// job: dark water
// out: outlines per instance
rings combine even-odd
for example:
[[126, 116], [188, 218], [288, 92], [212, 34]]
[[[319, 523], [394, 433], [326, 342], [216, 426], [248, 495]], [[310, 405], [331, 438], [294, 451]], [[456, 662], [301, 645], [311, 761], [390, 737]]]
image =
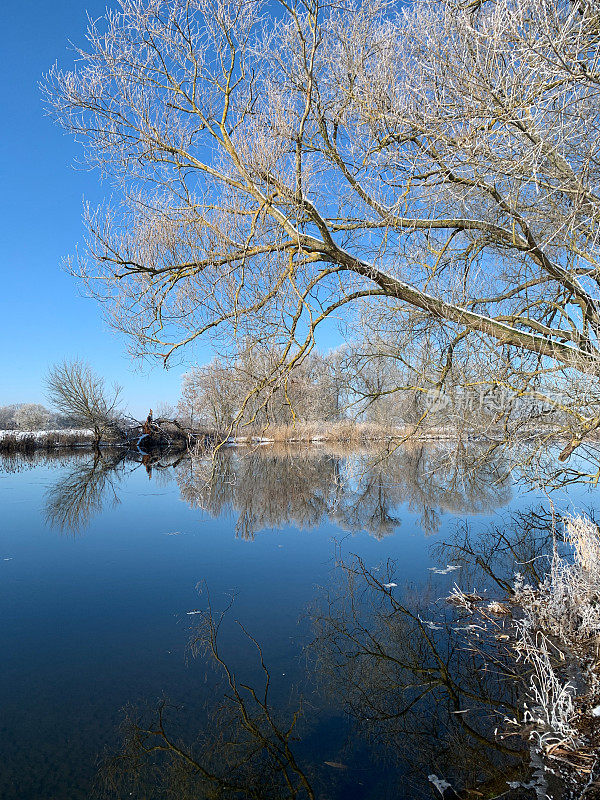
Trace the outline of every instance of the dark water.
[[[357, 798], [434, 797], [428, 774], [449, 775], [461, 785], [495, 788], [504, 775], [521, 775], [523, 761], [518, 743], [500, 744], [493, 736], [499, 706], [510, 712], [513, 690], [496, 677], [482, 676], [479, 659], [453, 643], [442, 600], [454, 583], [498, 594], [498, 583], [548, 544], [545, 516], [529, 536], [515, 513], [549, 506], [545, 494], [513, 484], [501, 462], [473, 469], [472, 454], [443, 446], [406, 448], [383, 462], [378, 455], [322, 452], [223, 454], [218, 461], [165, 458], [151, 465], [106, 452], [100, 462], [89, 453], [70, 458], [4, 461], [0, 473], [0, 655], [0, 794], [2, 798], [70, 800], [106, 791], [109, 797], [284, 797]], [[143, 736], [133, 737], [136, 756], [97, 776], [99, 767], [120, 748], [124, 708], [134, 709], [141, 726], [156, 728], [156, 708], [167, 699], [165, 730], [200, 765], [209, 765], [210, 780], [171, 753], [140, 754]], [[553, 494], [557, 514], [594, 507], [599, 494], [577, 486]], [[486, 569], [477, 571], [464, 560], [461, 569], [438, 575], [431, 569], [461, 563], [454, 545], [467, 541], [471, 550], [482, 550]], [[205, 639], [229, 605], [218, 632], [218, 664]], [[281, 736], [299, 706], [304, 710], [291, 737]], [[262, 702], [266, 669], [269, 676], [268, 715]], [[503, 544], [490, 526], [496, 524], [505, 535]]]

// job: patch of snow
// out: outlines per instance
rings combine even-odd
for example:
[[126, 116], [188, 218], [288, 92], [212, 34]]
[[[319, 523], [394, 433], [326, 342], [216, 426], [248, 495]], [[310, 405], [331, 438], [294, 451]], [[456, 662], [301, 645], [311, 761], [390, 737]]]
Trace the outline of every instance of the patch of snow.
[[429, 571], [431, 571], [435, 574], [445, 575], [450, 573], [461, 568], [460, 565], [447, 565], [445, 569], [442, 569], [434, 567], [429, 568]]
[[8, 437], [14, 437], [18, 439], [33, 437], [37, 439], [45, 437], [49, 435], [75, 435], [92, 437], [94, 432], [90, 429], [46, 429], [42, 430], [29, 431], [23, 430], [0, 430], [0, 439]]
[[440, 778], [434, 774], [429, 774], [428, 779], [435, 787], [440, 793], [443, 797], [445, 791], [452, 788], [450, 783]]
[[440, 630], [442, 629], [442, 626], [437, 624], [432, 621], [423, 620], [419, 617], [421, 624], [433, 631]]

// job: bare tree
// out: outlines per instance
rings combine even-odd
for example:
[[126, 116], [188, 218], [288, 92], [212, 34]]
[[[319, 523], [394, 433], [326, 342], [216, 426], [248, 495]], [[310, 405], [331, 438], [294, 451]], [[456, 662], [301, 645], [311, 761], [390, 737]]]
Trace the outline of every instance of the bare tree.
[[192, 429], [197, 429], [202, 426], [207, 426], [219, 431], [226, 430], [232, 425], [242, 400], [241, 389], [237, 384], [235, 375], [225, 362], [215, 359], [201, 367], [193, 367], [183, 375], [181, 397], [178, 409], [186, 424]]
[[276, 345], [281, 355], [268, 380], [277, 386], [313, 347], [315, 331], [325, 319], [353, 312], [388, 325], [388, 338], [403, 343], [408, 364], [414, 347], [428, 352], [426, 368], [412, 377], [421, 391], [442, 386], [456, 363], [475, 354], [486, 367], [476, 380], [521, 396], [543, 397], [560, 389], [564, 431], [571, 437], [563, 459], [600, 423], [599, 382], [600, 195], [599, 9], [596, 0], [489, 0], [476, 4], [457, 0], [418, 0], [408, 5], [380, 0], [354, 0], [341, 6], [306, 0], [281, 1], [275, 11], [254, 0], [123, 0], [119, 11], [89, 25], [87, 49], [78, 50], [80, 65], [73, 73], [52, 68], [45, 87], [52, 113], [86, 145], [90, 161], [115, 178], [123, 199], [118, 207], [86, 211], [89, 256], [71, 265], [105, 306], [114, 326], [131, 335], [133, 350], [168, 360], [175, 351], [202, 336], [218, 335], [226, 347], [247, 336]]
[[118, 423], [121, 388], [116, 384], [110, 389], [106, 387], [104, 379], [93, 372], [90, 365], [77, 359], [56, 364], [50, 369], [46, 378], [47, 396], [58, 411], [75, 419], [80, 425], [88, 427], [94, 431], [94, 444], [97, 449], [102, 438], [110, 430], [114, 430]]
[[154, 414], [156, 419], [164, 419], [171, 420], [176, 419], [177, 415], [177, 411], [174, 405], [166, 401], [160, 401], [156, 406]]
[[51, 418], [50, 412], [40, 404], [31, 403], [22, 405], [14, 412], [14, 422], [19, 428], [27, 430], [36, 430], [47, 426]]
[[5, 406], [0, 406], [0, 430], [12, 430], [16, 428], [17, 424], [15, 421], [15, 415], [21, 404], [12, 404]]
[[246, 425], [267, 426], [300, 422], [330, 420], [338, 418], [340, 407], [330, 359], [315, 352], [308, 354], [289, 377], [279, 370], [279, 380], [274, 379], [283, 358], [280, 352], [261, 343], [255, 343], [241, 348], [236, 358], [216, 358], [201, 367], [194, 367], [184, 374], [179, 411], [190, 426], [206, 425], [219, 431], [228, 431], [239, 421]]

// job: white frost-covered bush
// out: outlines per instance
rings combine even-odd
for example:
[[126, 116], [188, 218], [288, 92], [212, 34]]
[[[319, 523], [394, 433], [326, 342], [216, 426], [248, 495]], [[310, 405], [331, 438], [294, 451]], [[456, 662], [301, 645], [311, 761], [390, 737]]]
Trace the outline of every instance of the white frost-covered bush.
[[525, 613], [518, 623], [516, 648], [521, 656], [533, 669], [529, 689], [530, 704], [526, 711], [525, 720], [537, 726], [540, 743], [547, 749], [559, 744], [574, 747], [580, 742], [574, 722], [576, 715], [574, 701], [575, 687], [557, 674], [555, 667], [565, 657], [561, 649], [586, 654], [586, 645], [595, 646], [600, 634], [600, 533], [597, 526], [589, 519], [579, 516], [564, 521], [564, 539], [568, 551], [562, 556], [555, 545], [549, 572], [545, 580], [536, 588], [524, 585], [521, 578], [517, 577], [515, 600]]
[[31, 431], [39, 430], [47, 427], [51, 417], [50, 413], [44, 406], [34, 403], [22, 404], [16, 411], [14, 415], [14, 421], [18, 428], [22, 430]]
[[529, 701], [525, 708], [524, 722], [533, 724], [536, 728], [536, 734], [540, 744], [547, 749], [558, 744], [576, 746], [579, 742], [578, 732], [574, 725], [576, 711], [574, 703], [575, 687], [568, 681], [563, 681], [556, 673], [551, 655], [552, 645], [542, 631], [534, 629], [535, 620], [528, 615], [517, 624], [518, 633], [517, 648], [521, 657], [531, 666], [532, 670], [528, 691]]
[[597, 526], [589, 519], [582, 517], [565, 519], [564, 538], [569, 551], [561, 556], [555, 546], [549, 573], [543, 583], [535, 589], [518, 582], [516, 589], [516, 601], [533, 617], [536, 627], [572, 645], [600, 635], [600, 535]]

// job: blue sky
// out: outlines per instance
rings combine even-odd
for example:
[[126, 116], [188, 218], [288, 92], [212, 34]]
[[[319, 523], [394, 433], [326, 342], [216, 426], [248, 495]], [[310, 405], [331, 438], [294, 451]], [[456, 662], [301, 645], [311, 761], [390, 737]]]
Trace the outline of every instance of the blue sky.
[[[19, 0], [2, 3], [2, 43], [0, 47], [0, 108], [2, 112], [0, 170], [0, 232], [1, 268], [0, 317], [2, 324], [2, 346], [0, 352], [0, 405], [16, 402], [44, 402], [43, 378], [50, 364], [74, 355], [88, 360], [110, 381], [122, 383], [131, 412], [140, 415], [162, 400], [169, 402], [176, 400], [184, 367], [175, 367], [167, 371], [157, 366], [140, 372], [127, 353], [126, 341], [106, 328], [97, 302], [82, 296], [75, 281], [61, 270], [61, 261], [82, 239], [82, 200], [99, 201], [103, 194], [97, 173], [78, 170], [72, 166], [81, 152], [75, 142], [44, 114], [38, 81], [55, 60], [66, 67], [72, 60], [68, 41], [83, 42], [86, 26], [86, 10], [94, 17], [104, 14], [107, 0]], [[211, 353], [200, 349], [190, 359], [205, 362]]]
[[[39, 82], [55, 60], [65, 69], [73, 65], [74, 54], [68, 40], [84, 45], [88, 14], [94, 18], [104, 15], [108, 0], [20, 0], [4, 3], [0, 17], [4, 37], [0, 49], [0, 107], [2, 114], [0, 161], [0, 234], [1, 266], [0, 317], [2, 324], [2, 347], [0, 351], [0, 405], [18, 402], [44, 402], [44, 377], [50, 365], [65, 358], [79, 357], [90, 362], [108, 381], [121, 383], [129, 410], [138, 417], [145, 416], [149, 407], [156, 407], [160, 401], [176, 402], [186, 364], [166, 370], [157, 364], [140, 367], [128, 355], [126, 341], [103, 322], [99, 304], [81, 294], [77, 282], [62, 270], [61, 262], [83, 239], [82, 213], [83, 199], [97, 205], [111, 189], [102, 187], [98, 173], [75, 167], [82, 149], [45, 114]], [[187, 352], [187, 365], [207, 362], [213, 354], [206, 345]], [[334, 324], [320, 338], [326, 348], [340, 342]]]

